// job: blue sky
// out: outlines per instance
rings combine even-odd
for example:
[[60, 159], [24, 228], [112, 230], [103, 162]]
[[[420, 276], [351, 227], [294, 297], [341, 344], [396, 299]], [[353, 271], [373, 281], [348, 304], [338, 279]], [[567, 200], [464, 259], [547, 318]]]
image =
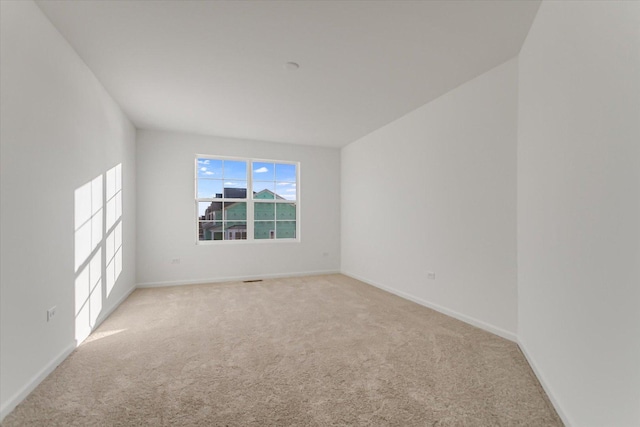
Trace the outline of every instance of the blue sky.
[[[209, 198], [223, 192], [223, 187], [232, 188], [247, 188], [246, 180], [248, 163], [244, 161], [222, 160], [199, 158], [197, 161], [198, 197]], [[295, 200], [296, 194], [296, 165], [265, 162], [254, 162], [252, 172], [253, 182], [253, 191], [259, 192], [265, 188], [289, 200]]]

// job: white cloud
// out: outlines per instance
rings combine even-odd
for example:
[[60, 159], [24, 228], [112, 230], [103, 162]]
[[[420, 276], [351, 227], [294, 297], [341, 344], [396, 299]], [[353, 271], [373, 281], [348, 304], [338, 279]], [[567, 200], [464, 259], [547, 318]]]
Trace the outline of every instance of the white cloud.
[[268, 168], [264, 167], [260, 167], [262, 168], [259, 168], [253, 171], [256, 173], [264, 173], [269, 171]]
[[232, 186], [236, 186], [238, 184], [234, 182], [225, 182], [224, 185]]
[[200, 170], [203, 171], [207, 171], [207, 168], [205, 167], [201, 167]]
[[296, 192], [296, 189], [292, 188], [291, 189], [287, 189], [284, 191], [289, 192]]
[[208, 171], [207, 172], [206, 170], [205, 175], [214, 175], [214, 172]]
[[197, 161], [201, 164], [209, 164], [210, 162], [211, 161], [207, 159], [201, 160], [203, 159]]

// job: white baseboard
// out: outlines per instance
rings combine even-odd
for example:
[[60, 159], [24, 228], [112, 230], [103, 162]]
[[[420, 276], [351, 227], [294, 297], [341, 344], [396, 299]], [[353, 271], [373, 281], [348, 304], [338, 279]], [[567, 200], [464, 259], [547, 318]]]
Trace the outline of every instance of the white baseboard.
[[[92, 331], [98, 328], [102, 322], [108, 318], [129, 296], [137, 288], [146, 288], [236, 281], [288, 277], [335, 274], [343, 274], [401, 297], [437, 311], [517, 343], [561, 419], [567, 427], [574, 425], [567, 414], [563, 412], [551, 388], [538, 368], [533, 358], [527, 349], [526, 344], [514, 334], [484, 322], [419, 298], [393, 288], [375, 282], [351, 273], [329, 270], [323, 271], [289, 273], [248, 276], [242, 276], [184, 281], [157, 282], [141, 283], [129, 290], [113, 304], [111, 308], [100, 315], [96, 324]], [[72, 353], [79, 344], [74, 341], [70, 344], [0, 407], [0, 422], [21, 402], [61, 363]]]
[[336, 274], [340, 274], [340, 271], [334, 270], [325, 270], [321, 271], [310, 271], [304, 272], [282, 273], [256, 275], [244, 276], [219, 277], [202, 279], [154, 282], [137, 283], [136, 288], [148, 288], [189, 285], [226, 282], [231, 282], [249, 280], [280, 278], [321, 275]]
[[517, 335], [513, 333], [485, 322], [463, 314], [415, 296], [388, 286], [377, 283], [366, 278], [361, 277], [357, 275], [343, 271], [340, 273], [396, 295], [454, 318], [514, 342], [517, 342]]
[[75, 341], [71, 343], [60, 353], [41, 370], [35, 375], [16, 393], [5, 402], [0, 409], [0, 422], [20, 403], [61, 363], [72, 353], [76, 347]]
[[575, 425], [570, 419], [566, 413], [561, 410], [561, 407], [554, 394], [549, 384], [535, 362], [532, 356], [528, 351], [525, 343], [518, 337], [518, 345], [521, 351], [527, 360], [539, 382], [547, 395], [557, 413], [566, 427], [570, 427]]
[[[66, 359], [81, 343], [74, 340], [59, 354], [52, 360], [40, 371], [34, 376], [16, 393], [3, 404], [0, 408], [0, 422], [38, 386], [49, 374], [54, 371], [56, 367]], [[96, 330], [104, 320], [106, 320], [135, 289], [133, 286], [107, 310], [101, 313], [98, 318], [96, 324], [92, 329], [92, 332]]]
[[340, 273], [365, 283], [437, 311], [497, 335], [514, 342], [518, 345], [548, 397], [551, 403], [559, 416], [566, 427], [571, 427], [575, 425], [570, 418], [561, 408], [552, 389], [542, 373], [539, 369], [530, 353], [528, 351], [525, 343], [515, 334], [494, 326], [482, 321], [446, 308], [398, 290], [394, 288], [380, 284], [357, 275], [343, 271]]

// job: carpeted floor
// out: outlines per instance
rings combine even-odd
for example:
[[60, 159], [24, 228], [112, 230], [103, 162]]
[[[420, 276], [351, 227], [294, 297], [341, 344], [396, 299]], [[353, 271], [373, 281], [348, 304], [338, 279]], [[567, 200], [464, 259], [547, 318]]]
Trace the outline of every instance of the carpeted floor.
[[137, 290], [21, 404], [4, 421], [2, 426], [169, 426], [318, 426], [341, 425], [410, 426], [557, 426], [562, 425], [516, 344], [342, 275], [267, 280], [259, 283], [227, 283]]

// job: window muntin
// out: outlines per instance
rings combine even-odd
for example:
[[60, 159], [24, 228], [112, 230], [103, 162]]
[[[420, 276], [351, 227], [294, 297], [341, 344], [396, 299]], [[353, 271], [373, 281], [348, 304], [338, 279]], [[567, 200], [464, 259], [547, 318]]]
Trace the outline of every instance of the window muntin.
[[298, 206], [299, 202], [298, 184], [299, 164], [291, 162], [237, 159], [200, 155], [196, 157], [196, 179], [197, 239], [199, 243], [209, 241], [242, 240], [255, 241], [274, 240], [298, 240], [299, 232]]

